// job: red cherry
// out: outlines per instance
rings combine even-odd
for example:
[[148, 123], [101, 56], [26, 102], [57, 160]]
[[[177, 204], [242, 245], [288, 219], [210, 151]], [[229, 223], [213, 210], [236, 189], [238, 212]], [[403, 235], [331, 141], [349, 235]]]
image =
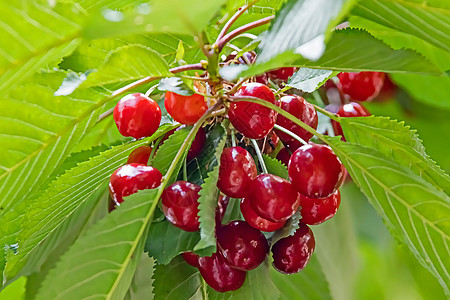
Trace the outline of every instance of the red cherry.
[[185, 96], [181, 95], [168, 91], [167, 91], [165, 95], [165, 99], [164, 103], [167, 111], [172, 117], [176, 121], [183, 124], [191, 125], [198, 121], [208, 108], [206, 103], [204, 97], [198, 94], [194, 94], [189, 96]]
[[248, 196], [250, 203], [257, 214], [266, 219], [272, 222], [280, 222], [285, 221], [293, 215], [297, 210], [299, 206], [300, 196], [291, 183], [273, 174], [259, 174], [254, 180], [251, 187], [251, 190]]
[[333, 217], [336, 213], [341, 201], [341, 197], [338, 189], [337, 191], [328, 197], [319, 199], [315, 198], [309, 198], [305, 196], [301, 195], [300, 201], [302, 221], [303, 223], [311, 225], [316, 225], [322, 223], [327, 220]]
[[384, 73], [378, 72], [360, 72], [358, 73], [341, 73], [337, 75], [339, 79], [338, 87], [346, 97], [352, 100], [361, 101], [370, 101], [376, 97], [379, 93], [382, 87], [384, 79]]
[[260, 83], [264, 85], [268, 85], [269, 83], [267, 75], [264, 72], [264, 74], [256, 76], [255, 77], [255, 82]]
[[[317, 129], [318, 123], [318, 117], [313, 105], [309, 103], [302, 97], [295, 95], [289, 95], [281, 98], [278, 102], [280, 107], [314, 129]], [[285, 128], [296, 134], [305, 141], [308, 142], [313, 135], [285, 117], [278, 115], [276, 123], [280, 126]], [[303, 144], [289, 135], [279, 130], [274, 130], [286, 146], [293, 151], [294, 151]]]
[[290, 180], [295, 188], [303, 195], [312, 198], [324, 198], [329, 196], [335, 192], [339, 187], [344, 179], [345, 168], [329, 146], [316, 144], [309, 144], [299, 148], [292, 154], [288, 168]]
[[224, 149], [221, 155], [220, 162], [219, 177], [217, 185], [221, 192], [228, 196], [235, 198], [240, 198], [245, 197], [248, 193], [251, 182], [257, 175], [257, 169], [254, 160], [248, 151], [240, 147], [231, 147]]
[[215, 215], [216, 227], [218, 223], [220, 226], [226, 211], [230, 198], [230, 197], [219, 194], [218, 203], [216, 208]]
[[378, 95], [375, 99], [375, 100], [379, 102], [383, 102], [395, 98], [398, 88], [398, 86], [394, 83], [392, 81], [387, 73], [385, 73], [385, 75], [383, 85]]
[[199, 266], [198, 268], [200, 272], [206, 283], [210, 286], [215, 290], [219, 292], [224, 292], [236, 290], [240, 288], [243, 284], [246, 276], [246, 272], [244, 271], [233, 268], [226, 263], [224, 258], [218, 253], [214, 253], [211, 257], [199, 257], [198, 262]]
[[300, 226], [293, 235], [279, 240], [272, 247], [273, 265], [280, 273], [289, 274], [297, 273], [304, 268], [309, 261], [312, 254], [315, 248], [315, 241], [313, 233], [307, 225], [300, 223]]
[[196, 254], [192, 252], [185, 252], [181, 254], [184, 260], [190, 265], [194, 267], [198, 268], [199, 264], [198, 265], [198, 260], [199, 256]]
[[150, 166], [136, 163], [127, 164], [118, 168], [111, 176], [109, 184], [109, 192], [112, 199], [116, 205], [120, 205], [123, 201], [123, 197], [136, 193], [138, 190], [151, 189], [158, 187], [161, 183], [162, 175], [159, 170]]
[[296, 69], [295, 67], [284, 67], [278, 69], [267, 72], [268, 77], [272, 79], [272, 81], [276, 81], [287, 82], [290, 77], [295, 73]]
[[150, 136], [154, 134], [158, 128], [161, 120], [161, 111], [157, 103], [143, 94], [139, 93], [133, 93], [135, 94], [130, 94], [122, 98], [116, 105], [113, 112], [113, 117], [120, 133], [124, 136], [130, 136], [136, 138], [136, 139]]
[[289, 151], [286, 147], [284, 148], [282, 148], [278, 153], [276, 158], [281, 161], [281, 162], [287, 166], [288, 166], [291, 155], [290, 149]]
[[340, 104], [344, 104], [345, 102], [345, 98], [344, 94], [340, 91], [338, 87], [333, 80], [330, 79], [326, 81], [326, 83], [320, 88], [325, 91], [325, 95], [328, 100], [328, 102], [333, 104], [335, 105]]
[[266, 255], [269, 250], [269, 245], [264, 235], [258, 230], [252, 227], [244, 221], [239, 220], [231, 222], [226, 225], [219, 228], [216, 233], [217, 239], [217, 245], [220, 253], [231, 267], [245, 271], [247, 271], [257, 268], [265, 259]]
[[[341, 117], [364, 117], [369, 116], [371, 115], [369, 111], [362, 105], [356, 102], [351, 102], [349, 103], [341, 106], [338, 111], [337, 114]], [[341, 125], [337, 122], [331, 119], [331, 123], [333, 127], [336, 136], [340, 135], [343, 136], [343, 131]]]
[[168, 221], [172, 223], [175, 226], [183, 230], [192, 232], [199, 230], [198, 204], [199, 192], [202, 188], [198, 185], [184, 181], [177, 181], [165, 189], [162, 195], [162, 205], [163, 211]]
[[152, 151], [154, 149], [150, 146], [140, 146], [132, 151], [128, 158], [127, 163], [128, 164], [133, 163], [137, 163], [147, 165]]
[[[230, 121], [235, 128], [246, 137], [254, 139], [260, 139], [267, 135], [272, 129], [275, 123], [277, 114], [276, 112], [261, 105], [254, 103], [241, 101], [243, 102], [232, 102], [228, 113]], [[259, 98], [275, 105], [275, 97], [272, 91], [265, 85], [258, 83], [246, 83], [235, 94], [235, 96], [249, 96]]]
[[249, 201], [248, 198], [242, 198], [240, 206], [241, 212], [246, 222], [251, 226], [259, 230], [267, 232], [272, 232], [277, 230], [283, 227], [286, 221], [278, 222], [272, 222], [259, 216], [254, 210]]

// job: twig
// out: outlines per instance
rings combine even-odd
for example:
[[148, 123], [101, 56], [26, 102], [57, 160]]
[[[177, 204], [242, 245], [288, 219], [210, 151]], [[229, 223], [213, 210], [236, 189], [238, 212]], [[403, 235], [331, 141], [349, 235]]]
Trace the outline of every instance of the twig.
[[250, 3], [239, 8], [236, 12], [227, 22], [222, 29], [218, 36], [216, 40], [216, 45], [220, 39], [227, 33], [230, 28], [239, 17], [249, 8], [259, 0], [257, 0]]

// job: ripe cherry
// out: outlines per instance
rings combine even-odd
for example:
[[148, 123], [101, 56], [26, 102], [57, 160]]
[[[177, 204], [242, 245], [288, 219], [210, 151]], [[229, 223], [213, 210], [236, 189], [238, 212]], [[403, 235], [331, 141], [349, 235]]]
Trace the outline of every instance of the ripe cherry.
[[385, 73], [385, 75], [383, 85], [378, 95], [375, 99], [375, 100], [379, 102], [383, 102], [395, 98], [398, 88], [398, 87], [395, 83], [394, 84], [390, 78], [389, 74]]
[[147, 165], [152, 151], [154, 149], [150, 146], [140, 146], [132, 151], [128, 158], [127, 163], [128, 164], [133, 163], [137, 163]]
[[[369, 111], [362, 105], [356, 102], [351, 102], [349, 103], [341, 106], [338, 111], [337, 114], [341, 117], [364, 117], [369, 116], [371, 115]], [[331, 123], [333, 127], [335, 135], [337, 136], [339, 135], [343, 136], [343, 131], [341, 126], [337, 121], [331, 120]]]
[[358, 73], [341, 73], [337, 75], [339, 79], [338, 87], [346, 97], [352, 100], [361, 101], [370, 101], [376, 97], [379, 93], [382, 87], [384, 79], [384, 73], [378, 72], [360, 72]]
[[113, 113], [113, 117], [120, 133], [124, 136], [130, 136], [136, 138], [136, 139], [151, 136], [158, 129], [161, 119], [161, 111], [157, 103], [143, 94], [139, 93], [133, 93], [135, 94], [130, 94], [122, 98], [115, 107]]
[[333, 217], [336, 213], [341, 201], [341, 197], [338, 189], [337, 191], [328, 197], [319, 199], [315, 198], [311, 198], [301, 195], [300, 202], [301, 210], [302, 222], [309, 225], [315, 225], [320, 224], [329, 219]]
[[284, 67], [270, 71], [266, 73], [271, 80], [275, 82], [287, 82], [290, 77], [295, 73], [296, 69], [295, 67]]
[[216, 226], [219, 225], [221, 225], [222, 221], [227, 209], [230, 198], [230, 197], [219, 194], [217, 208], [216, 206], [215, 216]]
[[269, 249], [268, 243], [264, 235], [258, 230], [252, 227], [244, 221], [240, 220], [231, 222], [221, 227], [216, 231], [217, 241], [217, 245], [220, 253], [231, 267], [245, 271], [248, 271], [256, 268], [264, 261]]
[[243, 284], [246, 276], [246, 272], [241, 270], [236, 269], [227, 264], [224, 258], [218, 253], [214, 253], [211, 257], [199, 257], [198, 262], [199, 266], [198, 268], [205, 282], [215, 290], [219, 292], [224, 292], [236, 290], [240, 288]]
[[276, 242], [272, 247], [273, 266], [280, 272], [286, 274], [291, 274], [296, 273], [303, 269], [309, 261], [312, 254], [315, 248], [315, 241], [313, 233], [307, 225], [300, 223], [300, 226], [293, 235], [284, 238]]
[[[272, 129], [276, 121], [277, 113], [274, 111], [256, 103], [247, 102], [242, 101], [242, 102], [232, 102], [228, 113], [230, 121], [235, 128], [246, 137], [254, 139], [260, 139], [267, 135]], [[234, 95], [243, 97], [248, 96], [259, 98], [275, 105], [275, 97], [272, 91], [265, 85], [258, 83], [246, 83]]]
[[284, 164], [287, 166], [288, 166], [291, 155], [290, 149], [289, 151], [286, 147], [283, 147], [278, 153], [276, 157], [279, 160]]
[[261, 75], [255, 76], [255, 82], [260, 83], [264, 85], [268, 85], [269, 83], [268, 78], [266, 73], [264, 73]]
[[190, 265], [194, 267], [198, 268], [199, 264], [198, 265], [198, 260], [199, 256], [196, 254], [192, 252], [183, 252], [182, 255], [183, 259]]
[[189, 96], [185, 96], [181, 95], [168, 91], [167, 91], [165, 95], [165, 99], [164, 103], [167, 111], [172, 117], [176, 121], [183, 124], [191, 125], [198, 121], [208, 108], [204, 98], [205, 97], [198, 94], [194, 94]]
[[175, 226], [183, 230], [192, 232], [199, 230], [198, 204], [199, 192], [202, 188], [200, 186], [186, 181], [177, 181], [165, 189], [162, 195], [162, 205], [163, 211], [168, 221], [172, 223]]
[[241, 212], [246, 222], [251, 226], [259, 230], [267, 232], [272, 232], [277, 230], [283, 227], [286, 221], [278, 222], [272, 222], [259, 216], [252, 207], [248, 198], [242, 198], [240, 206]]
[[123, 201], [123, 197], [136, 193], [138, 190], [151, 189], [158, 187], [161, 183], [162, 175], [159, 170], [150, 166], [136, 163], [127, 164], [118, 168], [111, 176], [109, 184], [109, 192], [112, 199], [116, 205], [120, 205]]
[[[295, 95], [283, 96], [278, 102], [278, 105], [283, 109], [314, 129], [317, 129], [318, 123], [318, 117], [313, 105], [309, 103], [302, 97]], [[310, 140], [313, 135], [293, 122], [281, 115], [278, 115], [276, 124], [289, 130], [307, 142]], [[289, 135], [279, 130], [274, 130], [286, 146], [293, 151], [300, 147], [303, 144]]]
[[252, 183], [250, 192], [248, 196], [250, 203], [257, 214], [266, 219], [272, 222], [280, 222], [285, 221], [293, 215], [297, 210], [299, 206], [300, 196], [291, 183], [273, 174], [261, 174], [256, 177]]
[[253, 158], [248, 151], [240, 147], [230, 147], [223, 150], [220, 160], [219, 177], [217, 185], [221, 192], [228, 196], [235, 198], [240, 198], [245, 197], [248, 193], [251, 182], [257, 175], [257, 169]]
[[290, 180], [295, 188], [303, 195], [312, 198], [324, 198], [329, 196], [335, 192], [339, 187], [344, 179], [345, 168], [329, 146], [316, 144], [309, 144], [299, 148], [292, 154], [288, 168]]

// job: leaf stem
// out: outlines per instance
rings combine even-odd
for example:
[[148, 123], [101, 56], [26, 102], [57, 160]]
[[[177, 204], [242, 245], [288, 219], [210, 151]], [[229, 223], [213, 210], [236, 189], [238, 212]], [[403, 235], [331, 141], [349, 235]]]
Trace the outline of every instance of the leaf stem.
[[256, 0], [251, 2], [250, 3], [239, 8], [236, 12], [226, 23], [219, 34], [216, 40], [216, 45], [220, 40], [222, 38], [227, 33], [230, 28], [240, 16], [254, 4], [259, 0]]
[[251, 139], [251, 141], [252, 143], [258, 158], [260, 164], [263, 171], [263, 173], [267, 174], [268, 172], [268, 171], [263, 158], [262, 155], [262, 154], [259, 148], [257, 141], [253, 139]]
[[305, 141], [297, 135], [291, 131], [275, 123], [274, 128], [283, 132], [289, 135], [300, 142], [304, 145], [307, 145], [307, 142]]
[[182, 72], [190, 70], [205, 70], [205, 69], [202, 63], [198, 63], [194, 64], [190, 64], [176, 67], [169, 69], [169, 72], [173, 73], [173, 74]]
[[284, 88], [277, 90], [274, 94], [274, 95], [278, 95], [292, 88], [293, 87], [287, 86], [284, 87]]
[[188, 158], [184, 159], [183, 164], [183, 180], [186, 181], [187, 181], [188, 178], [187, 173], [187, 159]]
[[232, 147], [236, 147], [237, 143], [236, 145], [236, 138], [235, 133], [233, 128], [231, 128], [231, 139]]
[[317, 105], [313, 104], [312, 104], [316, 110], [317, 111], [323, 114], [331, 119], [336, 121], [339, 122], [339, 117], [332, 113], [324, 109]]

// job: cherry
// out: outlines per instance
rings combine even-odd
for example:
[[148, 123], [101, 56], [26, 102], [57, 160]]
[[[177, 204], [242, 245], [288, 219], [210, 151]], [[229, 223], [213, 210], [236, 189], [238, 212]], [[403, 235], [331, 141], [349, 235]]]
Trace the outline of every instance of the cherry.
[[127, 163], [128, 164], [133, 163], [137, 163], [147, 165], [152, 151], [154, 149], [150, 146], [140, 146], [132, 151], [128, 158]]
[[116, 170], [115, 170], [111, 176], [109, 184], [109, 192], [112, 199], [116, 205], [120, 205], [123, 201], [123, 197], [136, 193], [138, 190], [151, 189], [158, 187], [161, 183], [162, 175], [158, 169], [143, 164], [135, 163], [131, 163], [120, 167]]
[[304, 268], [309, 261], [312, 254], [315, 248], [315, 241], [313, 233], [307, 225], [300, 223], [300, 226], [293, 235], [287, 237], [279, 240], [272, 247], [273, 265], [277, 271], [286, 274], [292, 274], [297, 273]]
[[259, 216], [252, 207], [248, 198], [242, 198], [240, 206], [241, 212], [246, 222], [251, 226], [259, 230], [267, 232], [272, 232], [277, 230], [283, 227], [286, 221], [278, 222], [272, 222]]
[[133, 93], [135, 94], [130, 94], [122, 98], [116, 105], [113, 112], [113, 117], [120, 133], [124, 136], [130, 136], [136, 138], [136, 139], [150, 136], [155, 133], [159, 126], [161, 119], [161, 111], [157, 103], [143, 94], [139, 93]]
[[268, 77], [273, 81], [276, 82], [287, 82], [290, 77], [295, 73], [296, 69], [295, 67], [283, 67], [278, 69], [277, 69], [267, 72]]
[[191, 232], [199, 230], [198, 204], [199, 192], [202, 188], [200, 186], [186, 181], [177, 181], [165, 189], [162, 195], [162, 205], [163, 211], [168, 221], [172, 223], [175, 226], [185, 231], [189, 231]]
[[217, 245], [220, 253], [225, 259], [228, 264], [232, 267], [240, 270], [247, 271], [254, 269], [260, 265], [265, 259], [266, 255], [269, 250], [269, 245], [264, 235], [258, 230], [250, 226], [247, 222], [239, 220], [231, 222], [219, 228], [216, 233], [217, 237]]
[[268, 79], [267, 74], [263, 73], [263, 74], [256, 76], [255, 77], [255, 82], [260, 83], [266, 85], [270, 84], [269, 83]]
[[219, 292], [224, 292], [236, 290], [240, 288], [243, 284], [245, 280], [246, 276], [246, 272], [241, 270], [236, 269], [227, 264], [224, 258], [218, 253], [214, 253], [211, 257], [199, 257], [198, 262], [199, 266], [198, 268], [200, 272], [206, 283], [210, 286], [215, 290]]
[[256, 177], [252, 183], [250, 192], [248, 198], [253, 208], [258, 215], [272, 222], [280, 222], [285, 221], [293, 215], [297, 210], [299, 206], [300, 196], [291, 183], [273, 174], [261, 174]]
[[398, 87], [395, 83], [394, 84], [390, 78], [390, 77], [386, 72], [385, 75], [383, 85], [378, 95], [375, 99], [376, 101], [381, 102], [382, 102], [393, 99], [397, 93]]
[[339, 79], [338, 87], [346, 97], [352, 100], [361, 101], [370, 101], [376, 97], [379, 93], [382, 87], [384, 79], [384, 73], [378, 72], [360, 72], [358, 73], [341, 73], [337, 75]]
[[320, 224], [333, 217], [336, 213], [341, 201], [341, 197], [338, 189], [336, 192], [329, 196], [325, 198], [319, 199], [315, 198], [311, 198], [301, 195], [300, 199], [301, 213], [302, 218], [301, 221], [306, 224], [313, 225]]
[[219, 177], [217, 185], [221, 192], [228, 196], [235, 198], [240, 198], [245, 197], [248, 193], [251, 182], [257, 175], [257, 169], [254, 160], [248, 151], [240, 147], [230, 147], [223, 150], [220, 160]]
[[[341, 117], [364, 117], [369, 116], [371, 115], [369, 111], [362, 105], [356, 102], [351, 102], [349, 103], [341, 106], [338, 111], [337, 114]], [[333, 127], [336, 136], [340, 135], [343, 136], [343, 131], [341, 126], [338, 121], [331, 120], [331, 123]]]
[[172, 117], [176, 121], [183, 124], [191, 125], [198, 121], [208, 108], [206, 103], [204, 97], [198, 94], [194, 94], [189, 96], [185, 96], [181, 95], [168, 91], [167, 91], [165, 95], [165, 99], [164, 103], [167, 111]]
[[199, 256], [196, 254], [192, 252], [185, 252], [181, 254], [184, 260], [190, 265], [194, 267], [198, 268], [199, 264], [198, 265], [198, 260]]
[[[277, 114], [276, 112], [261, 105], [254, 103], [241, 101], [243, 102], [232, 102], [228, 113], [230, 121], [235, 128], [246, 137], [254, 139], [260, 139], [267, 135], [272, 129], [275, 123]], [[246, 83], [234, 95], [243, 97], [248, 96], [259, 98], [275, 105], [275, 97], [272, 91], [265, 85], [258, 83]]]
[[[317, 129], [318, 123], [318, 117], [313, 105], [309, 103], [302, 97], [295, 95], [283, 96], [278, 102], [278, 105], [283, 109], [314, 129]], [[293, 122], [279, 114], [276, 123], [280, 126], [285, 128], [296, 134], [305, 141], [308, 142], [313, 135]], [[303, 144], [289, 135], [279, 130], [275, 130], [275, 131], [279, 137], [288, 148], [294, 151]]]
[[287, 166], [288, 166], [291, 155], [290, 149], [289, 151], [286, 147], [283, 147], [278, 153], [276, 157], [279, 160], [284, 164]]
[[316, 144], [309, 144], [299, 148], [292, 154], [288, 168], [289, 176], [293, 186], [303, 195], [312, 198], [324, 198], [329, 196], [335, 192], [339, 187], [344, 179], [345, 168], [329, 146]]
[[325, 92], [325, 95], [329, 103], [336, 104], [344, 104], [345, 102], [345, 98], [344, 94], [340, 91], [338, 87], [333, 80], [329, 79], [325, 83], [321, 88], [321, 90]]
[[221, 224], [221, 223], [226, 212], [230, 198], [230, 197], [219, 194], [217, 208], [216, 206], [215, 217], [216, 224], [222, 225]]

